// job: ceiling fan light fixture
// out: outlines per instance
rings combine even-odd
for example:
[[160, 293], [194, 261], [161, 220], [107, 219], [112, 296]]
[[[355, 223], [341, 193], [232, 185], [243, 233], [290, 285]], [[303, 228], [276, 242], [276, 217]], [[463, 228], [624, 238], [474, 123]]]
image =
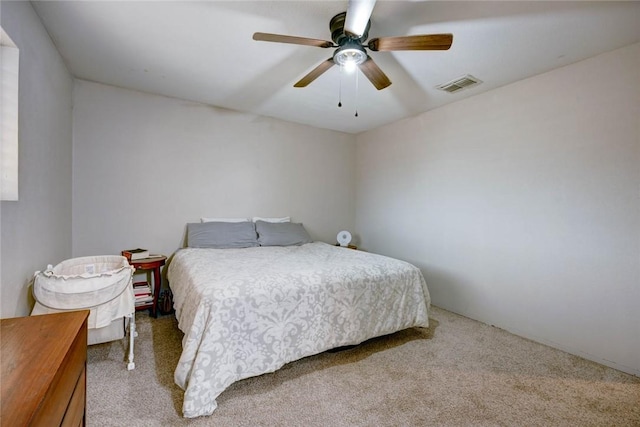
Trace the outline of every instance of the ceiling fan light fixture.
[[335, 63], [341, 66], [350, 67], [354, 67], [361, 64], [365, 62], [367, 58], [367, 54], [362, 46], [356, 43], [347, 43], [336, 50], [333, 57]]
[[355, 71], [357, 69], [357, 65], [355, 61], [350, 61], [352, 60], [348, 61], [343, 65], [344, 69], [347, 73], [351, 73]]

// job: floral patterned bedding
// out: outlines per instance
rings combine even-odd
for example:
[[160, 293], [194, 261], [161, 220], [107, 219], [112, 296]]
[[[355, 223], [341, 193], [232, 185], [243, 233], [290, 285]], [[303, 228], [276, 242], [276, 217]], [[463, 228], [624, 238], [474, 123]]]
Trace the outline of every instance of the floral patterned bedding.
[[208, 249], [186, 248], [177, 252], [169, 266], [168, 277], [173, 294], [179, 328], [184, 332], [183, 351], [174, 374], [175, 381], [184, 390], [183, 415], [189, 418], [212, 414], [217, 406], [215, 399], [231, 384], [242, 379], [275, 371], [287, 363], [337, 347], [356, 344], [368, 339], [412, 327], [427, 327], [430, 298], [426, 284], [419, 269], [408, 263], [379, 255], [315, 242], [299, 246], [277, 247], [257, 247], [238, 249]]

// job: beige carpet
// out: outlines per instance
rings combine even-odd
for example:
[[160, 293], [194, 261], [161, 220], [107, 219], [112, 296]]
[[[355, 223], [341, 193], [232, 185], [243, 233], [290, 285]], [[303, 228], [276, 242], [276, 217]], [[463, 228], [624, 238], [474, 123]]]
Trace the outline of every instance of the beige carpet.
[[181, 351], [181, 335], [174, 316], [164, 316], [154, 319], [142, 312], [137, 314], [139, 337], [136, 343], [136, 370], [127, 372], [125, 365], [125, 343], [120, 341], [90, 347], [88, 351], [87, 420], [89, 426], [170, 426], [174, 425], [213, 426], [640, 426], [640, 379], [533, 342], [434, 307], [431, 316], [431, 327], [427, 330], [413, 329], [368, 341], [354, 348], [332, 353], [325, 353], [294, 362], [273, 373], [235, 383], [217, 398], [219, 407], [212, 416], [189, 420], [181, 417], [182, 391], [173, 383], [173, 371]]

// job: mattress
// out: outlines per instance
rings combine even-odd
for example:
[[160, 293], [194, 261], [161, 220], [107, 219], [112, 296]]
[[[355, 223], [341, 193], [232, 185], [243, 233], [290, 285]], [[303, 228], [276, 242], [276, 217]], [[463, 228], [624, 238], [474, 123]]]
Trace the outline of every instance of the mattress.
[[212, 414], [217, 406], [216, 399], [227, 387], [239, 380], [275, 371], [287, 363], [337, 347], [358, 344], [368, 339], [413, 327], [428, 327], [429, 292], [421, 271], [410, 263], [379, 255], [315, 242], [298, 246], [276, 247], [255, 247], [239, 249], [213, 249], [185, 248], [176, 253], [168, 268], [168, 278], [174, 297], [174, 305], [179, 328], [184, 332], [183, 350], [174, 374], [175, 382], [184, 390], [183, 415], [189, 418]]

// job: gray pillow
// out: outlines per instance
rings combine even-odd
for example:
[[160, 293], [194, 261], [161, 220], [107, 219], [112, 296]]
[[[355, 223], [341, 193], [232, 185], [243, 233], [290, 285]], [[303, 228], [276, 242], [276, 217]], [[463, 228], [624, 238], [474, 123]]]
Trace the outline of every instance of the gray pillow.
[[312, 240], [307, 232], [301, 223], [274, 223], [262, 221], [256, 221], [255, 223], [258, 236], [258, 243], [262, 246], [281, 246], [300, 245], [313, 242]]
[[258, 246], [256, 231], [254, 223], [250, 222], [240, 222], [236, 223], [222, 222], [206, 222], [204, 223], [191, 223], [187, 224], [187, 246], [194, 248], [216, 248], [220, 249], [253, 247]]

